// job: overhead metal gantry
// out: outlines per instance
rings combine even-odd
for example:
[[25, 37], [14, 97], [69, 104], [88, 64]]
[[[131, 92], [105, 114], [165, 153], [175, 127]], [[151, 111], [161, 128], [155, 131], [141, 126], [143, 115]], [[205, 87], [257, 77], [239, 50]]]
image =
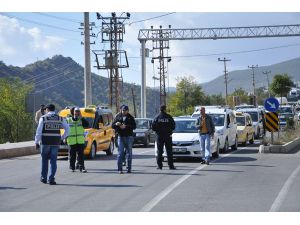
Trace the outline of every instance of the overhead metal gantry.
[[[141, 117], [146, 117], [146, 64], [145, 53], [146, 41], [159, 41], [182, 40], [202, 40], [211, 39], [211, 40], [226, 39], [256, 38], [283, 37], [287, 37], [300, 36], [300, 24], [296, 24], [292, 25], [284, 25], [262, 26], [238, 27], [212, 28], [181, 29], [173, 29], [169, 28], [165, 29], [143, 29], [139, 30], [138, 39], [141, 43], [141, 65], [142, 69], [141, 90]], [[162, 32], [165, 35], [161, 35]]]

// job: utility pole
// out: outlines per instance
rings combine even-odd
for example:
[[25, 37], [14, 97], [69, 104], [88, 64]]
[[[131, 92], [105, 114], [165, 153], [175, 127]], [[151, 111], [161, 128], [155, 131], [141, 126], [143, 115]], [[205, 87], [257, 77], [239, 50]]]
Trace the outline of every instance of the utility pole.
[[247, 67], [252, 69], [252, 80], [253, 92], [253, 96], [255, 96], [255, 76], [254, 69], [259, 67], [257, 66], [259, 65], [254, 66], [255, 65], [249, 66]]
[[[167, 74], [165, 63], [165, 59], [167, 59], [167, 62], [171, 62], [171, 57], [165, 57], [164, 55], [164, 51], [165, 49], [169, 49], [169, 41], [160, 40], [158, 41], [154, 41], [153, 50], [159, 50], [159, 56], [157, 57], [152, 57], [152, 58], [151, 62], [154, 63], [154, 60], [157, 59], [159, 60], [159, 66], [160, 84], [160, 105], [166, 105], [166, 95], [165, 82], [166, 72]], [[167, 34], [162, 30], [162, 26], [160, 26], [160, 29], [158, 33], [156, 34], [161, 38], [162, 38]], [[169, 30], [171, 28], [170, 24], [169, 26]], [[151, 26], [151, 29], [153, 29], [153, 26]]]
[[88, 12], [84, 12], [84, 39], [85, 59], [84, 78], [84, 85], [85, 103], [85, 107], [92, 104], [92, 92], [91, 75], [91, 71], [90, 52], [90, 29], [89, 18], [89, 14]]
[[[156, 97], [154, 99], [154, 105], [156, 114], [158, 111], [158, 109]], [[155, 90], [155, 80], [161, 80], [157, 77], [153, 76], [152, 78], [154, 82], [154, 92]]]
[[134, 86], [132, 86], [131, 89], [133, 102], [134, 112], [134, 117], [136, 118], [137, 117], [136, 110], [135, 97], [134, 90]]
[[224, 56], [224, 59], [222, 59], [218, 58], [218, 61], [222, 61], [224, 64], [224, 70], [225, 86], [225, 104], [228, 105], [228, 99], [227, 101], [228, 93], [228, 76], [227, 78], [228, 74], [228, 71], [226, 69], [226, 62], [231, 61], [230, 59], [226, 59]]
[[[115, 105], [115, 113], [119, 112], [120, 98], [121, 94], [120, 85], [123, 81], [122, 74], [118, 73], [120, 68], [128, 68], [129, 66], [126, 51], [119, 50], [119, 45], [123, 40], [123, 36], [125, 32], [125, 27], [124, 22], [130, 18], [130, 14], [126, 12], [126, 16], [122, 16], [124, 13], [118, 16], [113, 12], [110, 17], [104, 17], [97, 13], [97, 19], [102, 21], [101, 31], [102, 37], [102, 43], [110, 42], [110, 50], [95, 50], [92, 52], [96, 55], [97, 69], [105, 69], [109, 70], [109, 102], [111, 110]], [[104, 59], [103, 63], [99, 62]], [[121, 64], [122, 61], [125, 64]]]
[[262, 73], [266, 75], [267, 76], [268, 90], [268, 94], [270, 98], [270, 91], [269, 86], [270, 88], [269, 78], [268, 74], [272, 72], [270, 71], [263, 71]]

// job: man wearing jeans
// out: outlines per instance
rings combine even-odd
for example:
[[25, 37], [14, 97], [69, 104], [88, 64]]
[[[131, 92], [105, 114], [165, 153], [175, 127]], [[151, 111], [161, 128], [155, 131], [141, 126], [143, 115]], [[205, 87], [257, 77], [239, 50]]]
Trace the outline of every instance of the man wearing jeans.
[[199, 118], [197, 120], [197, 127], [199, 131], [201, 148], [202, 160], [201, 164], [205, 164], [209, 165], [210, 157], [210, 138], [212, 138], [214, 137], [215, 127], [213, 121], [211, 117], [205, 113], [205, 108], [203, 107], [201, 107], [201, 114]]
[[[56, 184], [55, 180], [55, 176], [57, 168], [57, 156], [58, 148], [62, 140], [63, 140], [68, 136], [69, 132], [69, 126], [63, 118], [59, 116], [55, 113], [55, 105], [49, 103], [46, 107], [46, 114], [42, 116], [39, 120], [35, 138], [36, 149], [40, 149], [40, 142], [41, 144], [41, 150], [42, 164], [41, 177], [40, 182], [47, 184], [48, 168], [49, 159], [50, 161], [51, 169], [51, 173], [48, 180], [50, 185], [54, 185]], [[61, 137], [60, 133], [60, 129], [64, 129], [64, 135]]]
[[122, 108], [122, 112], [118, 114], [117, 115], [114, 120], [112, 126], [118, 134], [118, 157], [117, 164], [119, 173], [122, 174], [123, 172], [123, 167], [122, 163], [124, 155], [124, 149], [126, 149], [127, 169], [127, 173], [131, 173], [132, 163], [132, 147], [134, 138], [133, 137], [133, 130], [136, 129], [136, 125], [134, 117], [130, 114], [129, 115], [129, 110], [128, 106], [124, 105]]

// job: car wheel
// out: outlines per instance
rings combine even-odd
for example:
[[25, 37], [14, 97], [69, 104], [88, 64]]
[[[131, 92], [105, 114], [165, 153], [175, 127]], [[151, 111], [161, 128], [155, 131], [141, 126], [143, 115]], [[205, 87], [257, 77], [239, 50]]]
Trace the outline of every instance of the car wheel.
[[250, 144], [254, 144], [254, 134], [252, 134], [252, 137], [249, 141]]
[[231, 147], [232, 150], [237, 150], [238, 146], [238, 137], [236, 136], [235, 140], [235, 144], [232, 146]]
[[105, 152], [106, 152], [106, 155], [113, 155], [114, 147], [113, 141], [111, 141], [109, 147]]
[[248, 133], [245, 140], [245, 142], [242, 142], [242, 146], [246, 146], [248, 139]]
[[228, 152], [229, 147], [228, 140], [227, 138], [226, 138], [223, 150], [224, 153]]
[[90, 153], [89, 156], [90, 159], [94, 159], [96, 156], [96, 152], [97, 146], [96, 148], [96, 143], [94, 142], [91, 147]]
[[144, 147], [147, 148], [149, 145], [149, 141], [150, 143], [149, 138], [150, 137], [147, 137], [144, 143]]
[[219, 140], [217, 143], [216, 152], [212, 153], [212, 156], [215, 158], [219, 158], [220, 146]]
[[257, 134], [255, 138], [258, 139], [260, 138], [260, 129], [258, 129]]

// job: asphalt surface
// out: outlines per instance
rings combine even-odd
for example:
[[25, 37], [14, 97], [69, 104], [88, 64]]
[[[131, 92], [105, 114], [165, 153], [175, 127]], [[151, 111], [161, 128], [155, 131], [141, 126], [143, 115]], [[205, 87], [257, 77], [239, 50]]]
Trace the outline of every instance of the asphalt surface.
[[300, 183], [300, 153], [296, 151], [291, 154], [258, 154], [258, 143], [244, 147], [239, 147], [237, 151], [221, 154], [219, 159], [214, 159], [210, 165], [202, 165], [196, 160], [175, 160], [176, 170], [169, 170], [165, 161], [163, 170], [156, 170], [153, 145], [148, 148], [138, 147], [134, 149], [133, 169], [131, 174], [118, 174], [116, 170], [116, 156], [107, 156], [100, 152], [95, 160], [86, 160], [86, 167], [89, 173], [69, 172], [67, 159], [58, 159], [58, 168], [56, 179], [58, 185], [52, 186], [39, 182], [41, 161], [39, 155], [0, 160], [0, 211], [5, 212], [9, 211], [16, 212], [22, 211], [29, 212], [75, 211], [82, 212], [90, 211], [103, 212], [137, 212], [141, 211], [172, 212], [202, 212], [209, 211], [213, 212], [224, 211], [241, 212], [300, 211], [300, 197], [299, 193]]

